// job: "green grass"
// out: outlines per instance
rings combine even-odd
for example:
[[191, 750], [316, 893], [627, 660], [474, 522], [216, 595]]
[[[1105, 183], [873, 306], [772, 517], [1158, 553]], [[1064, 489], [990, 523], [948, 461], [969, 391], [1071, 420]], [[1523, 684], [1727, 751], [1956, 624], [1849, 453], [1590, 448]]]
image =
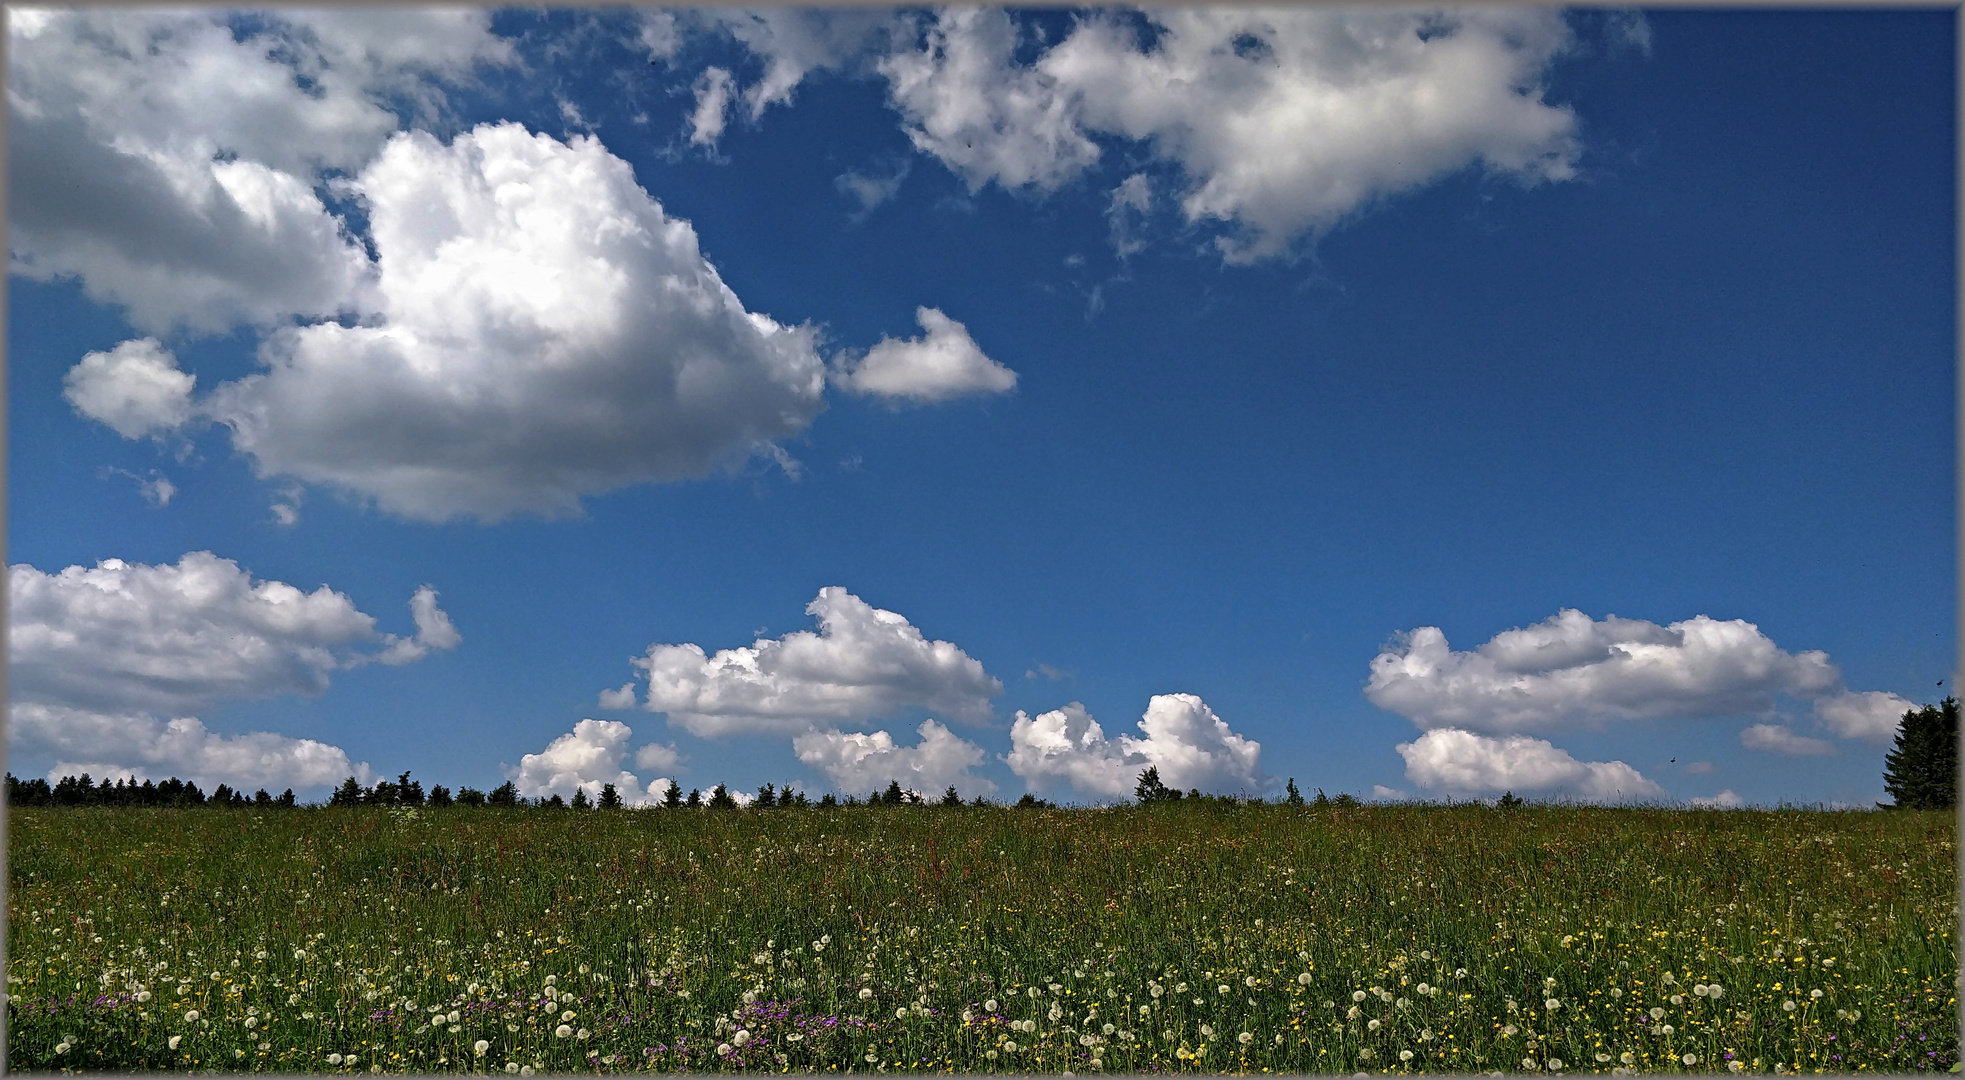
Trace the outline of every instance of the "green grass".
[[1176, 806], [1106, 810], [908, 809], [805, 811], [12, 810], [9, 820], [8, 1062], [12, 1069], [547, 1072], [636, 1070], [1125, 1072], [1714, 1071], [1909, 1071], [1950, 1068], [1957, 1061], [1954, 818], [1946, 813], [1713, 812], [1576, 808]]

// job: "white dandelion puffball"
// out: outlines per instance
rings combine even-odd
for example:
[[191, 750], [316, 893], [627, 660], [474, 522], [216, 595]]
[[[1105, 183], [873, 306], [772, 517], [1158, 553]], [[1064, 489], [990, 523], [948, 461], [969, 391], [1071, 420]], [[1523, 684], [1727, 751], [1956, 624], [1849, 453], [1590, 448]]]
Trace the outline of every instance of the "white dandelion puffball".
[[1355, 990], [1352, 995], [1352, 1000], [1355, 1002], [1363, 1002], [1367, 996], [1365, 991], [1361, 990]]
[[1783, 1012], [1792, 1012], [1797, 1008], [1796, 1003], [1792, 1000], [1785, 1000], [1782, 1005]]
[[1414, 1055], [1412, 1051], [1408, 1049], [1406, 1050], [1401, 1050], [1399, 1054], [1399, 1060], [1402, 1062], [1410, 1061]]
[[185, 1012], [185, 1021], [188, 1023], [196, 1023], [200, 1017], [199, 1010], [193, 1009]]
[[490, 1045], [488, 1041], [480, 1039], [473, 1044], [474, 1055], [482, 1057], [487, 1053]]
[[176, 1050], [181, 1042], [182, 1035], [171, 1035], [167, 1041], [167, 1045], [169, 1049]]
[[983, 1009], [987, 1012], [995, 1013], [998, 1007], [998, 1003], [994, 998], [983, 1001]]
[[1313, 980], [1312, 975], [1308, 972], [1298, 974], [1297, 981], [1300, 985], [1309, 986]]
[[569, 1025], [563, 1023], [555, 1028], [555, 1036], [563, 1039], [572, 1036], [573, 1030]]
[[859, 992], [859, 998], [862, 1000], [867, 1000], [872, 998], [874, 992], [869, 988], [862, 988]]
[[1691, 1066], [1696, 1064], [1698, 1060], [1697, 1055], [1693, 1053], [1687, 1053], [1682, 1056], [1681, 1060], [1684, 1065]]
[[1819, 989], [1815, 989], [1810, 991], [1809, 997], [1812, 999], [1820, 999], [1823, 995], [1823, 991]]

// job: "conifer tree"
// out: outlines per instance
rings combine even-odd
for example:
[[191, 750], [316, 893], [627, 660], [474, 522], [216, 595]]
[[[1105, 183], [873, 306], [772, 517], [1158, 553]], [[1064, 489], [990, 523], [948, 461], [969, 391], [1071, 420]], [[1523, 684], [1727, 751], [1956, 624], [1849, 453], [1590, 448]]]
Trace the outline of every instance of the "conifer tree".
[[1907, 711], [1900, 723], [1893, 748], [1886, 754], [1884, 784], [1897, 808], [1922, 809], [1946, 809], [1957, 804], [1957, 745], [1959, 730], [1959, 713], [1956, 699], [1949, 696], [1941, 703]]

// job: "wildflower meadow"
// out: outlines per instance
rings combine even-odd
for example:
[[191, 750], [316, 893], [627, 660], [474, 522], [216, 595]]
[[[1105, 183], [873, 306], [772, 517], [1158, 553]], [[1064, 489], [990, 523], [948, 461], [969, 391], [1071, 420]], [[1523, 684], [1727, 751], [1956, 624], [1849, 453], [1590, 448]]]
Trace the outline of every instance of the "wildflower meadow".
[[1951, 1069], [1958, 1062], [1955, 820], [1945, 812], [1702, 811], [1541, 806], [1292, 807], [1221, 802], [1090, 809], [904, 807], [791, 811], [304, 808], [284, 811], [103, 808], [15, 809], [9, 815], [8, 1067], [20, 1069], [518, 1074], [634, 1071], [1128, 1073], [1904, 1072]]

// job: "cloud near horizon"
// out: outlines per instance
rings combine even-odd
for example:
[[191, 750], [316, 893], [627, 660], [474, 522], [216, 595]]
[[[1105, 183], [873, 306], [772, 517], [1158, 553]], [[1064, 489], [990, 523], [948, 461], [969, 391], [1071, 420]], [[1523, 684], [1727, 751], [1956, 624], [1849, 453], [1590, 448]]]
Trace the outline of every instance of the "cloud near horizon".
[[1840, 671], [1821, 650], [1786, 653], [1747, 620], [1715, 620], [1703, 615], [1666, 625], [1611, 616], [1599, 621], [1571, 608], [1539, 623], [1501, 633], [1471, 651], [1453, 651], [1439, 627], [1421, 627], [1401, 635], [1373, 660], [1365, 696], [1380, 707], [1404, 716], [1423, 729], [1454, 728], [1497, 734], [1562, 731], [1580, 727], [1600, 728], [1607, 722], [1671, 717], [1714, 718], [1772, 714], [1781, 698], [1814, 700], [1817, 713], [1840, 733], [1872, 738], [1901, 699], [1887, 694], [1846, 692]]
[[951, 785], [966, 799], [995, 793], [996, 784], [970, 771], [986, 758], [982, 748], [953, 734], [946, 727], [931, 719], [918, 726], [919, 743], [911, 748], [898, 745], [885, 729], [867, 734], [843, 732], [836, 729], [809, 732], [793, 739], [794, 751], [799, 761], [820, 771], [843, 792], [855, 795], [884, 788], [891, 780], [933, 802]]
[[[670, 722], [700, 737], [764, 733], [796, 735], [825, 726], [869, 723], [915, 707], [966, 723], [984, 723], [992, 717], [991, 698], [1003, 692], [1003, 684], [952, 642], [928, 639], [902, 615], [873, 607], [839, 586], [822, 588], [805, 610], [820, 621], [819, 631], [799, 631], [710, 654], [697, 644], [656, 644], [631, 662], [645, 682], [641, 708], [667, 714]], [[634, 706], [636, 681], [602, 694], [602, 707], [626, 708]]]
[[409, 600], [416, 633], [410, 638], [384, 632], [346, 596], [322, 585], [310, 594], [282, 581], [256, 581], [236, 563], [203, 551], [187, 553], [176, 564], [148, 565], [107, 558], [92, 568], [72, 565], [52, 575], [24, 563], [9, 567], [10, 739], [13, 750], [120, 768], [147, 776], [163, 768], [203, 783], [222, 781], [239, 786], [314, 785], [365, 771], [336, 746], [264, 732], [230, 736], [212, 732], [191, 713], [232, 701], [324, 693], [334, 672], [373, 663], [404, 664], [456, 646], [463, 640], [426, 585]]
[[1075, 702], [1033, 717], [1019, 710], [1011, 729], [1012, 749], [1002, 760], [1035, 791], [1051, 791], [1062, 785], [1099, 799], [1128, 798], [1133, 794], [1139, 774], [1149, 767], [1158, 768], [1162, 782], [1173, 788], [1256, 793], [1267, 789], [1271, 782], [1259, 772], [1260, 743], [1238, 735], [1197, 696], [1189, 694], [1154, 695], [1137, 726], [1143, 735], [1122, 734], [1110, 740], [1082, 704]]
[[[633, 729], [617, 721], [582, 719], [569, 732], [554, 739], [539, 753], [524, 755], [517, 767], [506, 771], [521, 797], [544, 798], [557, 794], [569, 800], [578, 789], [597, 802], [604, 786], [612, 782], [626, 807], [640, 807], [658, 804], [672, 778], [668, 776], [655, 777], [644, 786], [638, 775], [622, 767]], [[674, 767], [673, 749], [649, 744], [635, 754], [637, 768]], [[663, 765], [662, 749], [669, 749], [670, 759]]]
[[1453, 728], [1438, 728], [1395, 748], [1406, 761], [1406, 778], [1424, 789], [1454, 796], [1488, 796], [1510, 791], [1602, 803], [1662, 800], [1667, 796], [1662, 788], [1622, 761], [1582, 762], [1547, 741], [1518, 735], [1499, 739]]

